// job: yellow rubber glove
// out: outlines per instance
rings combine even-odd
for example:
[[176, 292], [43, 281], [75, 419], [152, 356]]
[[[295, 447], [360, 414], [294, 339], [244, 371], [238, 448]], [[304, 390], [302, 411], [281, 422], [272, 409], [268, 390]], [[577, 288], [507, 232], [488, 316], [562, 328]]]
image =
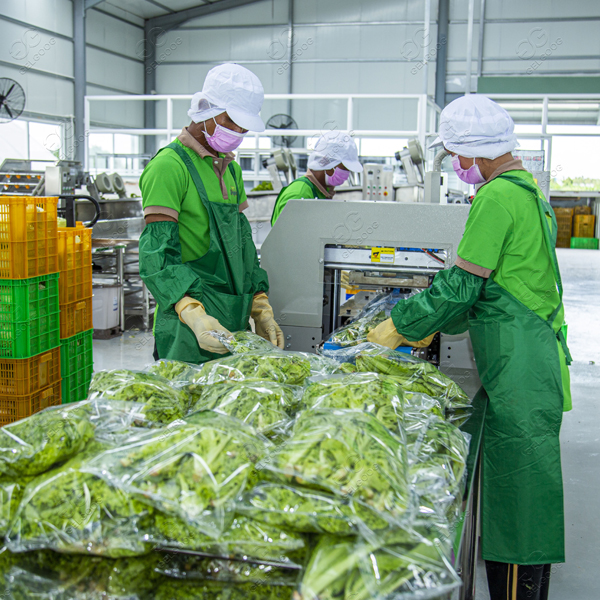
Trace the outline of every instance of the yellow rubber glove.
[[196, 336], [200, 348], [206, 351], [217, 354], [225, 354], [229, 351], [220, 341], [210, 334], [211, 331], [215, 331], [222, 332], [229, 336], [233, 335], [228, 330], [221, 326], [218, 320], [206, 314], [204, 307], [200, 302], [190, 297], [185, 297], [175, 305], [175, 309], [181, 321], [190, 327]]
[[251, 312], [251, 316], [255, 322], [255, 329], [257, 334], [282, 349], [284, 349], [284, 334], [275, 320], [273, 310], [269, 303], [267, 295], [263, 292], [254, 296]]
[[430, 345], [434, 337], [435, 333], [429, 336], [423, 340], [414, 342], [408, 341], [405, 337], [398, 333], [392, 319], [390, 318], [381, 323], [367, 335], [367, 341], [394, 349], [400, 346], [410, 346], [418, 348], [426, 347]]

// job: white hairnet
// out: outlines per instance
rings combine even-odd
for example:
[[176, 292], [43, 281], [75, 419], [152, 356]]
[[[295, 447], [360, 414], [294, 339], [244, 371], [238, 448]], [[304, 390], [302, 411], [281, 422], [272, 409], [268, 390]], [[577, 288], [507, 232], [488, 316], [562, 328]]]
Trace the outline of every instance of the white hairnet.
[[429, 148], [443, 145], [447, 150], [467, 158], [483, 158], [494, 159], [514, 150], [519, 145], [514, 131], [514, 122], [508, 112], [488, 97], [476, 94], [468, 94], [453, 101], [442, 110], [440, 117], [439, 136]]
[[260, 112], [264, 98], [264, 89], [258, 77], [246, 68], [233, 63], [227, 63], [213, 68], [208, 73], [204, 82], [202, 91], [193, 95], [188, 115], [194, 122], [198, 123], [214, 117], [224, 112], [240, 127], [255, 132], [262, 132], [266, 128], [260, 116]]
[[308, 168], [312, 170], [328, 170], [342, 163], [348, 169], [354, 172], [362, 172], [363, 168], [358, 159], [358, 151], [354, 140], [349, 133], [344, 131], [332, 130], [325, 133], [318, 139], [314, 149], [308, 160]]

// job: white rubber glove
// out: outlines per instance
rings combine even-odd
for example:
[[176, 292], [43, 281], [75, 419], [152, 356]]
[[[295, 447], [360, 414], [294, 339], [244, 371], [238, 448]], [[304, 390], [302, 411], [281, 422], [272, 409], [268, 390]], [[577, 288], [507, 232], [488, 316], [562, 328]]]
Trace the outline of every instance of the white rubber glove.
[[229, 336], [233, 335], [228, 330], [221, 326], [218, 320], [206, 314], [204, 307], [200, 302], [189, 297], [185, 297], [175, 305], [175, 309], [179, 316], [181, 321], [190, 327], [196, 336], [200, 348], [206, 351], [217, 354], [225, 354], [229, 351], [219, 340], [210, 333], [212, 331], [222, 332]]
[[263, 292], [254, 296], [253, 303], [251, 311], [251, 315], [255, 323], [256, 334], [269, 341], [283, 350], [284, 348], [284, 334], [275, 320], [273, 310], [269, 303], [267, 295]]

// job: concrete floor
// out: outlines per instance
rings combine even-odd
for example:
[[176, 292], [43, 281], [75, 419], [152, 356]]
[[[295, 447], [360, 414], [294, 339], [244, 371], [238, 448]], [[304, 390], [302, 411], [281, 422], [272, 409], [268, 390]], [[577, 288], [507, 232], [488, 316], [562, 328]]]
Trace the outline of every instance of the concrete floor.
[[[561, 434], [562, 458], [565, 493], [567, 563], [554, 566], [549, 600], [591, 600], [599, 596], [596, 578], [600, 553], [600, 307], [600, 251], [559, 249], [557, 253], [563, 280], [569, 346], [574, 360], [571, 370], [573, 411], [565, 414]], [[130, 332], [120, 338], [104, 341], [94, 340], [95, 370], [115, 368], [141, 369], [151, 361], [154, 341], [151, 332]], [[489, 600], [484, 567], [480, 560], [478, 567], [478, 587], [476, 600]]]

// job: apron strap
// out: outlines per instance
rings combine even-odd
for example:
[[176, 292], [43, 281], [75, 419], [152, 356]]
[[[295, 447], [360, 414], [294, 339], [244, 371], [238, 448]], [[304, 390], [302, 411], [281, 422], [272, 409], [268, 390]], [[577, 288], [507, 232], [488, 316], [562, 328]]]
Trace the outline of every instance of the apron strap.
[[233, 162], [230, 162], [228, 166], [228, 170], [229, 170], [234, 180], [236, 191], [237, 192], [238, 204], [241, 196], [240, 195], [240, 191], [238, 183], [237, 177], [234, 166], [233, 167]]
[[[550, 257], [560, 301], [548, 320], [551, 326], [563, 306], [562, 300], [563, 294], [563, 286], [555, 250], [558, 225], [557, 227], [556, 217], [550, 205], [545, 199], [539, 188], [524, 181], [521, 178], [501, 173], [498, 177], [511, 182], [532, 193], [536, 198], [538, 210], [542, 224], [542, 228], [545, 242]], [[571, 364], [572, 360], [561, 326], [556, 333], [565, 354], [567, 364]], [[552, 223], [552, 230], [549, 225], [548, 220]]]

